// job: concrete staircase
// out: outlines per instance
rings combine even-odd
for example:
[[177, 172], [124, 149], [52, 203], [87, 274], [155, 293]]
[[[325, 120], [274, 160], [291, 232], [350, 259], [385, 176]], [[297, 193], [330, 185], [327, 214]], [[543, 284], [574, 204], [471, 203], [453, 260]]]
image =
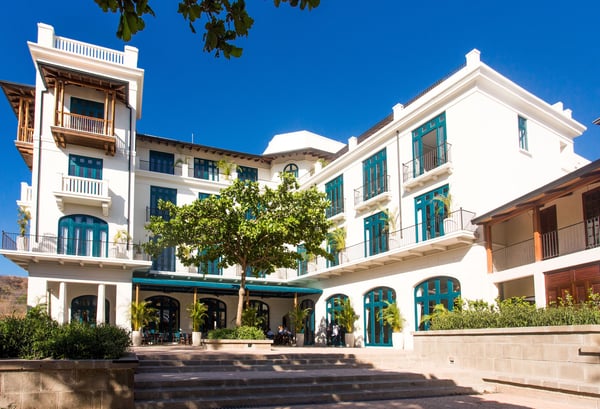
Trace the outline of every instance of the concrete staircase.
[[281, 405], [291, 405], [361, 401], [470, 394], [477, 393], [472, 388], [458, 385], [454, 380], [403, 369], [411, 366], [411, 362], [405, 358], [388, 353], [389, 359], [382, 359], [381, 354], [371, 353], [372, 357], [385, 361], [386, 368], [377, 367], [367, 355], [360, 357], [350, 349], [297, 350], [290, 348], [290, 350], [252, 353], [234, 352], [211, 352], [194, 349], [153, 351], [136, 350], [140, 363], [135, 379], [135, 409], [166, 408], [172, 409], [241, 408], [254, 408]]

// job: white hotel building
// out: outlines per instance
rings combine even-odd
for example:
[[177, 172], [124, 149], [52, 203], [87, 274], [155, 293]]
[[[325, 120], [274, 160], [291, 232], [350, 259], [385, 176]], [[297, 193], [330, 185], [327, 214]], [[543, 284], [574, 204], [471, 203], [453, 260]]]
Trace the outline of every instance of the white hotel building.
[[[282, 171], [294, 172], [303, 186], [317, 185], [331, 200], [328, 217], [347, 232], [345, 249], [337, 254], [335, 262], [318, 259], [300, 263], [296, 270], [282, 269], [266, 277], [248, 278], [249, 303], [260, 310], [272, 329], [283, 323], [294, 302], [313, 309], [305, 336], [307, 344], [327, 344], [327, 328], [339, 298], [349, 298], [359, 316], [354, 334], [359, 346], [392, 346], [391, 330], [380, 321], [377, 313], [386, 300], [397, 300], [406, 320], [404, 332], [405, 348], [412, 348], [411, 332], [426, 329], [418, 322], [437, 302], [451, 306], [454, 298], [493, 300], [497, 297], [526, 296], [541, 307], [566, 292], [584, 298], [589, 287], [600, 291], [600, 161], [591, 163], [574, 153], [574, 140], [586, 130], [561, 103], [548, 104], [483, 63], [477, 50], [467, 53], [465, 64], [406, 104], [393, 106], [389, 115], [358, 137], [349, 138], [347, 145], [306, 131], [274, 136], [262, 155], [248, 154], [138, 133], [135, 122], [141, 117], [144, 70], [137, 67], [137, 49], [112, 50], [54, 35], [53, 27], [39, 23], [37, 41], [28, 44], [36, 69], [35, 86], [0, 81], [17, 119], [16, 147], [31, 171], [31, 180], [23, 183], [18, 203], [32, 214], [27, 235], [3, 232], [1, 253], [29, 272], [28, 305], [47, 303], [51, 316], [60, 322], [79, 320], [130, 327], [129, 307], [132, 300], [150, 300], [159, 310], [160, 322], [155, 329], [169, 339], [192, 328], [185, 308], [196, 298], [210, 306], [205, 328], [233, 326], [241, 271], [237, 268], [219, 269], [216, 263], [192, 268], [181, 266], [170, 248], [154, 261], [137, 252], [139, 244], [149, 239], [144, 226], [160, 198], [182, 205], [218, 192], [237, 177], [274, 185]], [[452, 196], [450, 208], [433, 199], [435, 195]], [[225, 175], [220, 160], [234, 164], [232, 175]]]

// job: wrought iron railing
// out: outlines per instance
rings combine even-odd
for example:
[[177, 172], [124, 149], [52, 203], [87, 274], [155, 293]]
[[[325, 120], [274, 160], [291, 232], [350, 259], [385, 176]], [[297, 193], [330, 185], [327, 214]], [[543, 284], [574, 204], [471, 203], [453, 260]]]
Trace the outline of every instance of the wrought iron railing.
[[373, 180], [368, 184], [360, 187], [354, 190], [354, 202], [355, 206], [389, 191], [390, 181], [390, 175], [385, 175]]
[[133, 259], [148, 260], [148, 256], [143, 251], [139, 244], [128, 243], [120, 243], [110, 242], [106, 240], [87, 240], [80, 237], [67, 237], [48, 235], [33, 235], [29, 234], [21, 235], [18, 233], [9, 233], [2, 231], [2, 249], [7, 250], [24, 252], [67, 255], [87, 257]]
[[403, 181], [407, 181], [415, 178], [430, 171], [447, 163], [451, 162], [451, 144], [447, 143], [443, 143], [435, 148], [412, 160], [403, 164]]
[[175, 173], [175, 165], [173, 162], [159, 161], [155, 161], [139, 160], [139, 169], [142, 170], [161, 173], [169, 174], [174, 175]]

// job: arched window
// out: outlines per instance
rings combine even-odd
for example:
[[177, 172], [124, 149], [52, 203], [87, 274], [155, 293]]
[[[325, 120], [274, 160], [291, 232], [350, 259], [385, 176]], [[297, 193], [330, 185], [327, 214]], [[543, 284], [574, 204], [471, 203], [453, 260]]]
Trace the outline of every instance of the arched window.
[[71, 255], [101, 257], [107, 257], [108, 251], [108, 226], [106, 222], [94, 216], [82, 215], [70, 215], [59, 218], [58, 235], [58, 253]]
[[394, 290], [388, 287], [378, 287], [368, 292], [364, 297], [364, 315], [365, 341], [365, 345], [370, 346], [392, 346], [392, 328], [384, 323], [382, 318], [380, 312], [387, 304], [386, 302], [394, 302], [397, 298]]
[[293, 174], [297, 179], [298, 175], [298, 171], [299, 169], [297, 165], [293, 163], [289, 163], [291, 164], [288, 164], [284, 167], [283, 172], [289, 173]]
[[269, 305], [261, 301], [257, 300], [249, 300], [249, 307], [257, 310], [257, 316], [264, 318], [260, 327], [264, 332], [268, 329], [270, 325], [270, 312]]
[[198, 300], [207, 306], [207, 317], [204, 322], [200, 327], [200, 331], [206, 333], [210, 330], [220, 328], [226, 328], [227, 318], [227, 312], [225, 303], [223, 301], [213, 298], [205, 298]]
[[434, 277], [422, 282], [415, 287], [414, 297], [415, 301], [415, 326], [416, 330], [425, 330], [429, 329], [429, 323], [421, 323], [422, 316], [432, 314], [435, 305], [442, 304], [446, 308], [452, 312], [455, 300], [461, 294], [459, 281], [456, 278], [440, 276], [441, 277]]
[[[333, 345], [336, 339], [332, 335], [333, 325], [336, 325], [335, 318], [337, 312], [341, 310], [342, 306], [342, 302], [349, 298], [348, 296], [343, 294], [336, 294], [329, 297], [326, 301], [326, 309], [327, 331], [327, 345]], [[341, 334], [337, 339], [336, 347], [338, 345], [344, 345], [344, 338]]]
[[[73, 299], [71, 303], [71, 322], [76, 322], [96, 325], [97, 301], [97, 295], [83, 295]], [[110, 305], [108, 300], [105, 300], [105, 323], [109, 325]]]
[[145, 299], [151, 302], [150, 306], [156, 309], [157, 319], [157, 323], [153, 322], [148, 327], [152, 330], [161, 334], [164, 341], [172, 341], [175, 333], [179, 331], [180, 325], [180, 304], [178, 300], [174, 298], [166, 296], [155, 296]]

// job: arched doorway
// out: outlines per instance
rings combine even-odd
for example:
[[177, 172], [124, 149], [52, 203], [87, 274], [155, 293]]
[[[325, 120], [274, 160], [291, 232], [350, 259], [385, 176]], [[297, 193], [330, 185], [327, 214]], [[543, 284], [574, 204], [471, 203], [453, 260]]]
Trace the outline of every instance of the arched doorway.
[[171, 342], [175, 333], [179, 332], [180, 324], [180, 302], [174, 298], [166, 296], [154, 296], [146, 299], [151, 302], [151, 307], [157, 309], [157, 322], [150, 323], [148, 326], [150, 330], [162, 334], [163, 341]]
[[451, 277], [440, 276], [434, 277], [422, 282], [415, 287], [414, 297], [415, 301], [415, 330], [429, 330], [429, 323], [421, 323], [422, 316], [433, 313], [435, 305], [442, 304], [447, 309], [451, 311], [453, 310], [455, 300], [461, 293], [459, 280]]
[[378, 287], [368, 292], [364, 297], [364, 314], [365, 342], [365, 346], [392, 346], [392, 328], [384, 323], [382, 318], [380, 312], [387, 304], [386, 302], [394, 302], [396, 299], [396, 293], [392, 288], [386, 287]]
[[257, 316], [263, 318], [260, 328], [265, 332], [266, 332], [270, 325], [270, 312], [269, 305], [261, 301], [257, 300], [249, 300], [249, 307], [255, 309], [257, 312]]
[[304, 299], [300, 304], [300, 308], [303, 309], [310, 308], [310, 311], [308, 315], [305, 320], [304, 327], [305, 327], [304, 336], [304, 345], [314, 345], [315, 339], [315, 305], [314, 301], [309, 299]]
[[200, 332], [206, 333], [210, 330], [220, 328], [226, 328], [227, 316], [226, 306], [224, 302], [220, 300], [213, 298], [203, 298], [199, 301], [207, 306], [207, 317], [204, 322], [200, 327]]
[[[73, 299], [71, 303], [71, 322], [76, 322], [94, 325], [96, 324], [97, 302], [97, 295], [83, 295]], [[109, 308], [110, 302], [106, 298], [105, 303], [105, 323], [109, 324], [110, 309]]]
[[333, 333], [334, 328], [332, 328], [338, 324], [334, 321], [337, 314], [341, 309], [342, 302], [349, 298], [346, 294], [335, 294], [330, 297], [326, 300], [327, 340], [327, 345], [338, 346], [344, 346], [344, 333], [338, 333], [337, 336]]

